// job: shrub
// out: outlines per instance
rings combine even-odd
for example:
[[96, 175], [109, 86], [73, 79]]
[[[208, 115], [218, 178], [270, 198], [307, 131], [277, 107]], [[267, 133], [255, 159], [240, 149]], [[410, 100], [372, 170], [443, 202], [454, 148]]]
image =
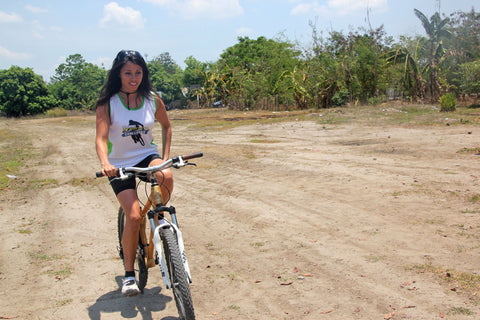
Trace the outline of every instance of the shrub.
[[56, 107], [56, 108], [51, 109], [46, 111], [45, 113], [47, 117], [63, 117], [68, 115], [67, 111], [64, 109]]
[[441, 112], [452, 112], [456, 110], [456, 101], [455, 96], [453, 93], [449, 93], [440, 97]]
[[336, 92], [332, 98], [332, 106], [336, 107], [345, 105], [348, 101], [349, 97], [349, 93], [347, 89], [343, 89], [338, 92]]
[[53, 107], [56, 103], [55, 98], [50, 95], [44, 82], [41, 76], [35, 74], [31, 68], [22, 68], [17, 66], [13, 66], [6, 70], [0, 70], [0, 113], [8, 116], [12, 116], [16, 117], [20, 116], [37, 114]]

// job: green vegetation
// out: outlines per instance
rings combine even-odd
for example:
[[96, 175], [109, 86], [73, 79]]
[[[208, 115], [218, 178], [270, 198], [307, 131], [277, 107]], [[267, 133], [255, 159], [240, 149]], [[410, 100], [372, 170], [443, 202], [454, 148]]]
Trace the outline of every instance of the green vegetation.
[[[465, 105], [478, 106], [478, 95], [480, 87], [480, 29], [478, 12], [455, 12], [447, 16], [436, 12], [430, 17], [416, 9], [411, 12], [418, 18], [423, 27], [424, 35], [400, 36], [397, 41], [387, 35], [383, 25], [377, 28], [359, 28], [346, 33], [336, 31], [322, 32], [311, 22], [312, 38], [308, 46], [302, 47], [280, 35], [276, 39], [239, 37], [236, 44], [224, 50], [216, 62], [201, 62], [191, 56], [184, 60], [186, 67], [182, 70], [168, 52], [164, 52], [147, 61], [155, 90], [160, 91], [167, 106], [178, 108], [194, 108], [227, 107], [238, 110], [268, 110], [272, 111], [318, 109], [350, 105], [370, 104], [377, 105], [394, 100], [413, 102], [441, 103], [442, 111], [452, 111], [460, 100]], [[91, 110], [108, 71], [87, 61], [78, 53], [70, 56], [59, 65], [54, 76], [46, 83], [29, 68], [24, 69], [14, 66], [7, 70], [0, 70], [0, 115], [16, 117], [48, 112], [49, 117], [66, 115], [60, 110]]]
[[0, 192], [9, 189], [14, 184], [17, 179], [18, 170], [23, 166], [26, 161], [32, 157], [32, 153], [31, 144], [29, 140], [16, 134], [16, 132], [8, 128], [8, 123], [6, 128], [0, 129], [0, 144], [2, 152], [0, 154]]
[[[475, 274], [448, 269], [440, 266], [435, 266], [430, 263], [426, 264], [417, 264], [412, 266], [408, 266], [404, 269], [420, 273], [429, 273], [435, 275], [440, 284], [442, 284], [446, 289], [465, 293], [469, 296], [471, 300], [479, 301], [478, 293], [480, 290], [480, 276]], [[457, 314], [469, 314], [464, 312], [468, 312], [468, 310], [463, 310], [455, 308], [455, 310], [452, 309], [451, 312]]]
[[441, 109], [442, 112], [450, 112], [455, 111], [456, 107], [456, 100], [454, 94], [450, 93], [449, 93], [440, 97], [440, 101]]
[[464, 307], [454, 307], [449, 310], [448, 315], [474, 315], [475, 313], [469, 309]]

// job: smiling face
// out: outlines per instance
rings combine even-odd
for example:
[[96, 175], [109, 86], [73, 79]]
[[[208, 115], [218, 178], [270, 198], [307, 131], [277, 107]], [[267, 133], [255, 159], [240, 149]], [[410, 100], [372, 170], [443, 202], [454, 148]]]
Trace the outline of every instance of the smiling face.
[[133, 62], [127, 61], [120, 71], [121, 87], [122, 91], [130, 93], [136, 92], [142, 81], [143, 77], [143, 69], [137, 64], [131, 63]]

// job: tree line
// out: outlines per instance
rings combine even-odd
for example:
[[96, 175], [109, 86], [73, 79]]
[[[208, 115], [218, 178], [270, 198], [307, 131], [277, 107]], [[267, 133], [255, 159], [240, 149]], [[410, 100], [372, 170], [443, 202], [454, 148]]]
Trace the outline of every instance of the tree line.
[[[187, 58], [183, 70], [166, 51], [147, 61], [154, 88], [160, 93], [167, 106], [188, 108], [207, 107], [214, 105], [223, 105], [238, 109], [266, 109], [270, 110], [291, 109], [324, 108], [340, 106], [350, 103], [366, 103], [373, 104], [391, 99], [401, 99], [405, 101], [435, 103], [447, 94], [458, 99], [476, 98], [480, 90], [480, 14], [473, 9], [469, 12], [456, 11], [447, 17], [437, 12], [430, 17], [416, 9], [412, 12], [421, 22], [426, 35], [402, 36], [396, 41], [386, 34], [383, 25], [377, 28], [361, 28], [348, 32], [330, 31], [326, 35], [311, 21], [312, 36], [310, 44], [302, 47], [280, 35], [276, 39], [239, 37], [236, 44], [224, 50], [216, 62], [202, 62], [191, 56]], [[0, 71], [0, 113], [7, 116], [33, 115], [54, 108], [71, 109], [92, 109], [108, 71], [104, 68], [88, 62], [79, 54], [72, 54], [56, 70], [48, 84], [30, 68], [21, 68], [16, 66]]]

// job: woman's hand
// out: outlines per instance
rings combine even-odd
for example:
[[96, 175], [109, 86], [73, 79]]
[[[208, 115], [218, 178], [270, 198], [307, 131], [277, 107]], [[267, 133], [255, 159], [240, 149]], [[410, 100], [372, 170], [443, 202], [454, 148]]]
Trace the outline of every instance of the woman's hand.
[[102, 170], [101, 170], [104, 175], [110, 177], [114, 177], [117, 175], [117, 171], [115, 167], [109, 163], [105, 163], [107, 164], [102, 164]]

